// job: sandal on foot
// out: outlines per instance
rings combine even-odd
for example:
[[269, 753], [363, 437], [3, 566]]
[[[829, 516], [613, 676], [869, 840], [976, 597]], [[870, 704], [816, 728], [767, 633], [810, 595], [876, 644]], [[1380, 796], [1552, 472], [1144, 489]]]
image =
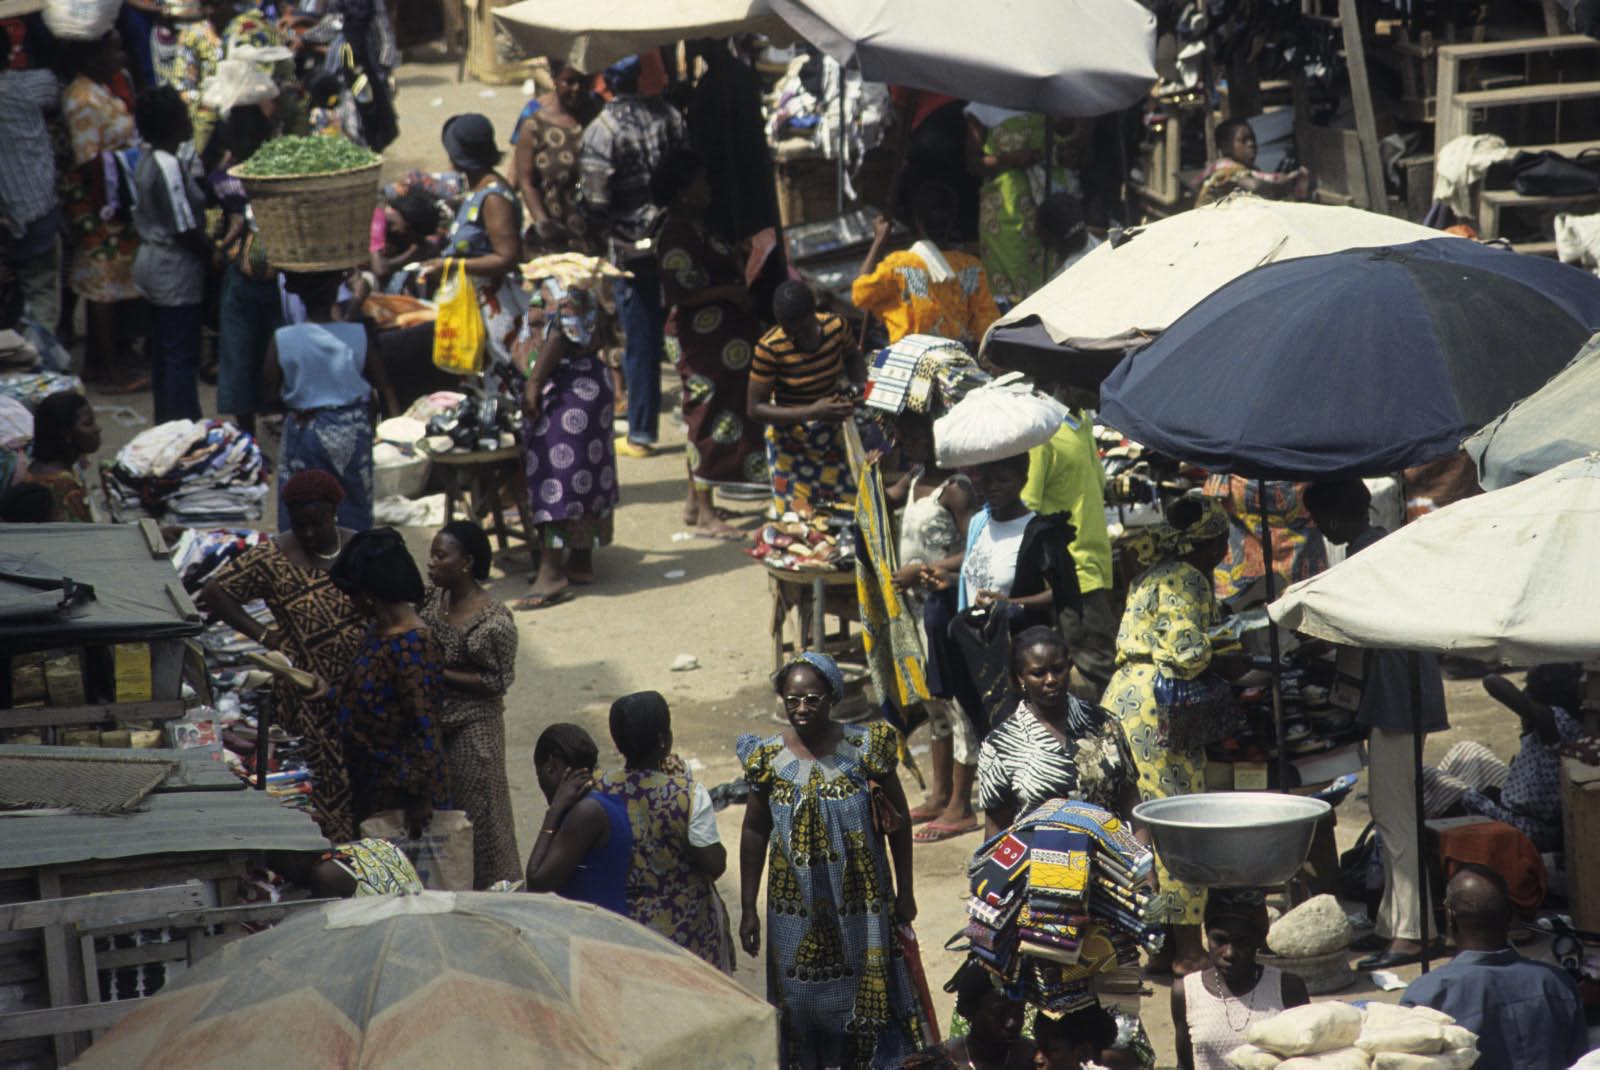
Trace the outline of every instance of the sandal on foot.
[[919, 843], [932, 843], [954, 838], [978, 831], [980, 827], [976, 820], [967, 823], [955, 825], [933, 820], [913, 833], [913, 841]]
[[562, 587], [556, 591], [546, 594], [530, 594], [512, 601], [510, 608], [514, 611], [528, 611], [548, 608], [563, 603], [572, 599], [574, 594], [569, 587]]

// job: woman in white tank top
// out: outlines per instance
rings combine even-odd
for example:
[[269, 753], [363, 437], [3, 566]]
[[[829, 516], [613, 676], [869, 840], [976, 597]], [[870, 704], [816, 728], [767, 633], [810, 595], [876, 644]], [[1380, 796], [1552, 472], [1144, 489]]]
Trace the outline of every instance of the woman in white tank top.
[[1299, 977], [1255, 961], [1265, 943], [1268, 925], [1265, 905], [1258, 894], [1213, 890], [1206, 903], [1204, 926], [1211, 963], [1202, 971], [1174, 979], [1172, 990], [1172, 1015], [1176, 1036], [1177, 1060], [1180, 1070], [1229, 1070], [1225, 1055], [1246, 1042], [1245, 1034], [1251, 1024], [1310, 1001], [1304, 983]]

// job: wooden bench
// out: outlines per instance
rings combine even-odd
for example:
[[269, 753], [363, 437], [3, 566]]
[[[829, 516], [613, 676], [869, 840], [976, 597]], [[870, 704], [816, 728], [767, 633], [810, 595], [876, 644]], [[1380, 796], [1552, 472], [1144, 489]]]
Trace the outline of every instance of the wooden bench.
[[1548, 209], [1584, 206], [1600, 206], [1600, 192], [1559, 196], [1539, 196], [1522, 194], [1512, 190], [1484, 190], [1478, 196], [1478, 221], [1479, 237], [1484, 240], [1500, 237], [1501, 214], [1508, 209]]
[[1600, 42], [1585, 35], [1570, 34], [1553, 37], [1527, 38], [1506, 41], [1439, 45], [1436, 50], [1437, 60], [1435, 134], [1435, 153], [1454, 138], [1471, 132], [1471, 109], [1553, 102], [1600, 94], [1600, 82], [1554, 83], [1461, 91], [1459, 84], [1462, 65], [1489, 59], [1600, 48]]

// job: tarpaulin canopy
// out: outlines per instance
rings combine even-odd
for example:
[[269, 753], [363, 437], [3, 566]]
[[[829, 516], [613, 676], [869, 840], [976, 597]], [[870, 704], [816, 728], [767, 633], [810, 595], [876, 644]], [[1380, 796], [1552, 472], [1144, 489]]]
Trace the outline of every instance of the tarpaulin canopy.
[[621, 59], [647, 49], [699, 37], [721, 37], [736, 33], [761, 33], [788, 40], [792, 33], [766, 0], [585, 0], [576, 4], [566, 0], [525, 0], [493, 10], [497, 20], [527, 54], [563, 57], [580, 71], [596, 72]]
[[1272, 618], [1287, 627], [1312, 636], [1362, 647], [1433, 651], [1519, 665], [1573, 660], [1600, 667], [1600, 572], [1591, 561], [1600, 542], [1600, 455], [1592, 454], [1502, 490], [1462, 500], [1408, 524], [1324, 573], [1292, 586], [1268, 608]]
[[1503, 488], [1600, 449], [1600, 334], [1588, 341], [1571, 363], [1538, 391], [1513, 405], [1509, 410], [1470, 437], [1463, 445], [1477, 466], [1481, 485], [1490, 490]]
[[1600, 278], [1564, 264], [1450, 237], [1392, 247], [1354, 250], [1269, 264], [1235, 279], [1182, 316], [1156, 341], [1125, 359], [1101, 386], [1101, 420], [1145, 446], [1207, 468], [1258, 478], [1297, 480], [1379, 475], [1432, 461], [1456, 451], [1468, 435], [1543, 385], [1600, 326]]
[[1089, 117], [1116, 111], [1142, 99], [1157, 80], [1154, 62], [1156, 16], [1132, 0], [863, 0], [772, 0], [772, 7], [802, 36], [841, 64], [858, 70], [863, 78], [946, 94], [964, 100], [1064, 117]]
[[999, 319], [986, 335], [983, 353], [1004, 367], [1017, 367], [1029, 360], [1035, 369], [1070, 364], [1083, 367], [1060, 368], [1063, 377], [1090, 387], [1099, 383], [1127, 350], [1146, 343], [1224, 284], [1266, 263], [1357, 248], [1401, 244], [1440, 236], [1437, 231], [1394, 217], [1348, 207], [1273, 201], [1239, 192], [1219, 202], [1125, 231], [1115, 243], [1103, 243]]

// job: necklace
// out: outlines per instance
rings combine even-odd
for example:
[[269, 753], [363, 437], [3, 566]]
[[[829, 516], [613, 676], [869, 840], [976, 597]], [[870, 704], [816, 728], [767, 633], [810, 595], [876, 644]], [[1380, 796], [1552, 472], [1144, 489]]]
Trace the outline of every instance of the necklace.
[[325, 554], [316, 552], [307, 547], [302, 547], [308, 556], [320, 561], [330, 562], [339, 555], [343, 548], [344, 542], [342, 531], [336, 531], [336, 549], [330, 553]]
[[[1217, 995], [1222, 1009], [1225, 1021], [1230, 1031], [1236, 1034], [1241, 1033], [1248, 1026], [1255, 1011], [1255, 995], [1259, 989], [1264, 970], [1259, 964], [1255, 968], [1255, 983], [1245, 997], [1241, 999], [1233, 993], [1220, 973], [1216, 974]], [[1236, 1024], [1230, 1011], [1231, 1005], [1236, 1003], [1244, 1008], [1244, 1018]]]

